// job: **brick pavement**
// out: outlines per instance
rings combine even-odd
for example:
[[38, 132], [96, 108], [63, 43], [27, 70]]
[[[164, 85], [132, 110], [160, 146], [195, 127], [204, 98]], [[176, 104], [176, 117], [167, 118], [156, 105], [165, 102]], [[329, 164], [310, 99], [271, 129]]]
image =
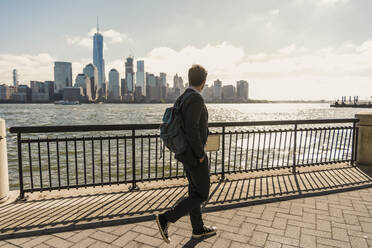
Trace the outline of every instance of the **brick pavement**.
[[[285, 200], [282, 196], [294, 194], [296, 180], [285, 181], [286, 176], [281, 177], [272, 172], [263, 172], [268, 176], [251, 175], [243, 180], [238, 175], [222, 183], [215, 182], [212, 186], [212, 196], [204, 214], [205, 223], [215, 225], [219, 228], [217, 235], [203, 240], [191, 239], [191, 227], [188, 217], [184, 217], [178, 222], [172, 225], [169, 230], [172, 241], [170, 246], [163, 242], [158, 232], [156, 224], [153, 220], [149, 220], [154, 213], [169, 206], [179, 197], [185, 194], [185, 187], [169, 187], [169, 181], [167, 187], [158, 191], [144, 190], [127, 194], [119, 192], [78, 196], [43, 199], [36, 200], [32, 198], [25, 202], [0, 206], [0, 233], [13, 233], [39, 230], [43, 231], [57, 227], [61, 231], [43, 235], [38, 234], [4, 240], [0, 240], [0, 248], [11, 247], [372, 247], [372, 190], [370, 182], [365, 189]], [[363, 174], [357, 175], [356, 170], [345, 167], [341, 171], [323, 171], [316, 177], [316, 168], [310, 168], [311, 174], [302, 174], [297, 179], [299, 188], [304, 196], [309, 192], [323, 191], [327, 188], [346, 190], [346, 178], [361, 179], [365, 180], [368, 176]], [[145, 216], [150, 217], [127, 224], [117, 222], [113, 225], [105, 227], [98, 227], [100, 223], [109, 220], [124, 220], [134, 216]], [[87, 223], [92, 224], [94, 228], [86, 227], [78, 230], [66, 231], [66, 222], [69, 226]], [[271, 203], [253, 205], [255, 198], [272, 199]], [[315, 185], [322, 184], [327, 184], [325, 188], [314, 189]], [[320, 178], [327, 178], [328, 182], [321, 182]], [[337, 181], [344, 183], [337, 185]]]
[[155, 221], [147, 221], [122, 225], [89, 229], [14, 239], [0, 241], [0, 248], [17, 247], [100, 247], [217, 247], [225, 248], [230, 247], [303, 247], [309, 248], [314, 247], [372, 247], [372, 188], [313, 197], [303, 198], [211, 212], [206, 213], [204, 217], [206, 224], [216, 225], [219, 229], [217, 235], [203, 240], [191, 240], [191, 229], [188, 217], [184, 217], [178, 222], [170, 226], [170, 231], [171, 244], [167, 244], [161, 240]]

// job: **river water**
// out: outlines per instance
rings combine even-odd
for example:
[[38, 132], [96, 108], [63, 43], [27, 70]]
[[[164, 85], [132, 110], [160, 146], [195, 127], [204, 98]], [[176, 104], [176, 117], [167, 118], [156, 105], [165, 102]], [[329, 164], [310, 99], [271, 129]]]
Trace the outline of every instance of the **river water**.
[[[5, 119], [7, 128], [15, 126], [58, 125], [73, 125], [116, 124], [155, 123], [159, 123], [166, 108], [170, 106], [169, 104], [88, 104], [68, 106], [49, 104], [0, 104], [0, 118]], [[351, 108], [332, 108], [327, 104], [288, 104], [276, 103], [274, 104], [207, 104], [210, 122], [231, 121], [253, 121], [276, 120], [315, 119], [354, 118], [355, 114], [363, 111], [363, 109]], [[7, 141], [8, 145], [9, 175], [11, 189], [16, 189], [18, 184], [17, 149], [16, 138], [14, 134], [8, 133]]]

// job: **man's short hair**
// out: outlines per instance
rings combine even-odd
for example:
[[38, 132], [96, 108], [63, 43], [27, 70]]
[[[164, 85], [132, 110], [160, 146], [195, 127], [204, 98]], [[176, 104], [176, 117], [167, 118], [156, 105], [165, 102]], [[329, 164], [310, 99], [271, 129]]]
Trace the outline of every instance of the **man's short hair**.
[[189, 69], [188, 73], [188, 77], [189, 83], [191, 86], [199, 86], [205, 81], [207, 76], [207, 72], [204, 67], [200, 66], [202, 65], [195, 64]]

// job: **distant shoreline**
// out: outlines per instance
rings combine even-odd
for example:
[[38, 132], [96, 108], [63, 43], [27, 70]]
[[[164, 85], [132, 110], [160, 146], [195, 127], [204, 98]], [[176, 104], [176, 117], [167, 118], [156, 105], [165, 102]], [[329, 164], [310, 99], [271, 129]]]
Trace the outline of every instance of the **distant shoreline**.
[[[255, 104], [260, 103], [258, 104], [269, 103], [294, 103], [292, 104], [301, 103], [322, 103], [326, 104], [332, 102], [323, 100], [315, 101], [287, 100], [274, 101], [268, 100], [249, 100], [245, 102], [235, 102], [231, 101], [217, 102], [212, 102], [206, 101], [206, 104]], [[83, 104], [173, 104], [173, 102], [101, 102], [97, 103], [80, 103], [80, 105]], [[21, 102], [0, 102], [0, 104], [54, 104], [54, 102], [29, 102], [25, 103]]]

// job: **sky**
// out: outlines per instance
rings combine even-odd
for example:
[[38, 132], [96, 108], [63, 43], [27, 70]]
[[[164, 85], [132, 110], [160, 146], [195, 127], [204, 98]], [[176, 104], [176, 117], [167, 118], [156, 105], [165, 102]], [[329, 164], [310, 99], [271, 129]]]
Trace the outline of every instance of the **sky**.
[[232, 1], [216, 0], [156, 0], [109, 0], [105, 1], [95, 0], [0, 0], [0, 83], [12, 84], [12, 70], [17, 68], [21, 83], [27, 83], [31, 80], [53, 80], [53, 61], [72, 61], [73, 80], [93, 58], [92, 48], [97, 16], [99, 16], [100, 30], [104, 37], [104, 56], [106, 67], [106, 79], [110, 69], [115, 68], [124, 78], [124, 62], [126, 57], [133, 55], [136, 60], [145, 59], [145, 71], [153, 73], [166, 72], [168, 84], [173, 85], [173, 75], [179, 73], [187, 83], [187, 70], [194, 63], [203, 65], [208, 71], [207, 85], [211, 85], [218, 78], [226, 85], [231, 84], [235, 85], [237, 80], [245, 80], [249, 82], [249, 97], [255, 99], [282, 100], [332, 100], [339, 99], [343, 96], [358, 96], [364, 100], [372, 96], [372, 31], [371, 26], [372, 0], [236, 0]]

